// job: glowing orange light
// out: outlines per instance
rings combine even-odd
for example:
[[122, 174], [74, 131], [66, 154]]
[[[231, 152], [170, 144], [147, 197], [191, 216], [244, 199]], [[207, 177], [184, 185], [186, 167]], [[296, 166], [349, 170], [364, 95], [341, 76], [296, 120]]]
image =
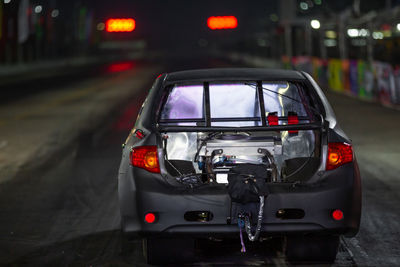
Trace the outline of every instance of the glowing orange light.
[[208, 27], [213, 30], [220, 29], [233, 29], [237, 27], [238, 26], [238, 22], [236, 17], [234, 16], [214, 16], [208, 18], [207, 23]]
[[108, 19], [106, 22], [106, 31], [109, 32], [132, 32], [136, 27], [136, 23], [134, 19], [130, 18], [127, 18], [123, 19]]
[[157, 167], [158, 165], [157, 152], [153, 151], [151, 152], [149, 152], [145, 155], [144, 160], [145, 167], [152, 169]]
[[338, 153], [333, 152], [329, 154], [329, 156], [328, 160], [330, 164], [335, 165], [336, 165], [340, 163], [340, 154]]
[[329, 143], [328, 146], [328, 156], [327, 161], [326, 170], [332, 170], [337, 168], [345, 164], [353, 161], [353, 152], [352, 147], [350, 144], [344, 143]]

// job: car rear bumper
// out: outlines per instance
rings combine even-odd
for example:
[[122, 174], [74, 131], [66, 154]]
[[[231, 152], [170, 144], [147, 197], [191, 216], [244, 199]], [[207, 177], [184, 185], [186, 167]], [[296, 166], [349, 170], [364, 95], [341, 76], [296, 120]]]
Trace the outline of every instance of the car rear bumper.
[[[132, 182], [124, 181], [124, 179], [133, 179], [130, 174], [120, 179], [119, 183], [122, 224], [123, 231], [129, 235], [177, 235], [200, 236], [230, 236], [235, 237], [239, 230], [237, 225], [230, 198], [224, 186], [206, 186], [196, 189], [179, 190], [157, 183], [152, 183], [152, 178], [146, 173], [145, 182], [140, 178], [136, 179], [135, 188], [130, 188], [129, 192], [130, 198], [125, 197], [129, 194], [124, 193]], [[358, 231], [360, 219], [361, 199], [360, 178], [355, 165], [347, 164], [335, 170], [319, 175], [319, 182], [308, 185], [295, 186], [278, 184], [270, 186], [271, 194], [267, 196], [265, 201], [262, 231], [264, 235], [277, 235], [293, 233], [322, 232], [354, 236]], [[205, 211], [213, 213], [212, 219], [206, 222], [200, 222], [186, 221], [184, 214], [191, 211]], [[304, 211], [304, 217], [297, 219], [283, 219], [276, 217], [279, 209], [296, 209]], [[344, 218], [338, 221], [334, 220], [331, 215], [334, 209], [343, 210]], [[156, 221], [150, 224], [145, 222], [144, 217], [149, 212], [156, 214]], [[135, 170], [135, 177], [142, 174], [143, 170]]]

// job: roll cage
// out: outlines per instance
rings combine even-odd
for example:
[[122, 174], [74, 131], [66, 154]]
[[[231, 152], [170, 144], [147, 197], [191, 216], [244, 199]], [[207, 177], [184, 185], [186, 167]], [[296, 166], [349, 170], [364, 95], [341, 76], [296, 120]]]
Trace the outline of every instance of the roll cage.
[[[204, 114], [203, 118], [161, 119], [161, 112], [173, 87], [178, 83], [170, 83], [165, 87], [163, 96], [161, 98], [161, 103], [157, 110], [156, 116], [157, 118], [156, 128], [158, 132], [228, 132], [251, 131], [279, 131], [302, 130], [316, 130], [324, 128], [327, 124], [323, 117], [324, 109], [321, 110], [321, 106], [317, 96], [313, 95], [309, 90], [304, 90], [307, 86], [304, 82], [294, 81], [293, 83], [299, 86], [299, 90], [308, 95], [310, 104], [307, 104], [304, 98], [307, 96], [300, 94], [302, 103], [306, 109], [308, 116], [298, 116], [299, 121], [309, 121], [309, 123], [301, 123], [294, 125], [268, 125], [264, 103], [263, 82], [273, 82], [280, 83], [285, 82], [287, 83], [292, 81], [266, 81], [262, 80], [254, 81], [236, 81], [228, 80], [227, 83], [237, 82], [246, 84], [255, 83], [256, 87], [256, 92], [258, 99], [258, 107], [260, 111], [260, 116], [256, 117], [241, 117], [211, 118], [210, 99], [210, 81], [202, 82], [204, 93], [203, 98], [204, 110]], [[211, 122], [238, 122], [241, 121], [261, 121], [261, 126], [255, 126], [233, 127], [223, 126], [212, 126]], [[171, 125], [173, 123], [197, 123], [193, 126]], [[279, 116], [278, 121], [288, 121], [288, 116]], [[187, 83], [178, 82], [182, 85]], [[219, 83], [224, 81], [218, 80]]]

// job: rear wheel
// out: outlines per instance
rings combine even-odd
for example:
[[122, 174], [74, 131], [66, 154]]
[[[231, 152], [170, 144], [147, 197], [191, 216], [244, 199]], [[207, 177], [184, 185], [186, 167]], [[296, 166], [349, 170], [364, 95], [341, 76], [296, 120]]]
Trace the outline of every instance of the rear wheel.
[[124, 230], [123, 223], [121, 220], [120, 236], [120, 254], [124, 256], [132, 253], [134, 249], [134, 244], [133, 246], [132, 240], [129, 240], [128, 236], [124, 233], [123, 228]]
[[338, 249], [339, 243], [339, 236], [327, 235], [323, 235], [319, 236], [290, 236], [286, 237], [285, 247], [284, 245], [287, 261], [295, 263], [317, 263], [331, 263], [335, 261]]
[[194, 261], [195, 255], [195, 240], [187, 238], [186, 239], [168, 238], [144, 238], [143, 241], [143, 254], [147, 263], [150, 264], [157, 264], [180, 263], [185, 263]]

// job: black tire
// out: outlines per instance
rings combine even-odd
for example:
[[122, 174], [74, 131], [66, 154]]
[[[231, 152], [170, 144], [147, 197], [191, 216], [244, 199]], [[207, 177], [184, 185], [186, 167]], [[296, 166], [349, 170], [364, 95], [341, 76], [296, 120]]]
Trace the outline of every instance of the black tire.
[[186, 239], [168, 238], [144, 238], [143, 241], [143, 254], [145, 259], [148, 264], [160, 264], [183, 263], [189, 263], [194, 261], [195, 257], [195, 240], [187, 238]]
[[314, 236], [287, 236], [285, 242], [284, 247], [287, 260], [292, 263], [332, 263], [335, 261], [340, 241], [338, 236], [328, 235]]
[[130, 241], [123, 231], [122, 222], [121, 224], [121, 228], [119, 233], [120, 237], [120, 254], [124, 256], [130, 254], [131, 254], [134, 249], [134, 247], [131, 239]]

